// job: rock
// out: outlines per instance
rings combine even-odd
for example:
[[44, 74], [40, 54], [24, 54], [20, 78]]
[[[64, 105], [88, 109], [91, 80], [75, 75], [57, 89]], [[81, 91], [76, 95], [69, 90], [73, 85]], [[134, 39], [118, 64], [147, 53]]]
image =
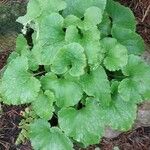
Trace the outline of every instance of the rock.
[[120, 135], [118, 134], [121, 134], [121, 132], [113, 130], [110, 128], [106, 128], [105, 131], [104, 137], [107, 138], [114, 138]]
[[135, 122], [135, 128], [137, 128], [143, 126], [150, 126], [150, 102], [145, 102], [139, 107], [137, 115], [137, 120]]

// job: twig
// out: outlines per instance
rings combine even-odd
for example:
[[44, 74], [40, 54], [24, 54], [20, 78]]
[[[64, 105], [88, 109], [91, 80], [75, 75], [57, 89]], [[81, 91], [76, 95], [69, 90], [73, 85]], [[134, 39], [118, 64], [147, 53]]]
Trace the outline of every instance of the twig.
[[146, 10], [141, 22], [145, 22], [144, 21], [147, 16], [150, 9], [150, 5], [149, 5]]

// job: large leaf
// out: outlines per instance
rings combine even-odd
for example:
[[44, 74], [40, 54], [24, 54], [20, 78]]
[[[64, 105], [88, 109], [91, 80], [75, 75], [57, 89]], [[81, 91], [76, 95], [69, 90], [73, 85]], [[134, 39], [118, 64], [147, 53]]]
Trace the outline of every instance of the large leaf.
[[38, 38], [32, 50], [32, 55], [33, 61], [37, 62], [38, 65], [51, 65], [55, 56], [58, 51], [65, 43], [64, 38], [65, 40], [65, 34], [63, 30], [63, 22], [64, 20], [61, 15], [60, 15], [56, 13], [52, 13], [51, 15], [45, 16], [40, 19], [39, 28], [39, 33], [37, 34], [37, 38]]
[[79, 17], [83, 17], [83, 15], [86, 9], [87, 9], [92, 6], [94, 6], [98, 7], [103, 11], [105, 8], [106, 4], [106, 0], [72, 0], [74, 1], [70, 0], [65, 0], [67, 4], [67, 8], [63, 11], [63, 14], [66, 16], [71, 14], [75, 15]]
[[85, 147], [91, 144], [94, 144], [99, 143], [100, 137], [102, 136], [104, 128], [103, 126], [103, 122], [101, 122], [100, 117], [98, 104], [96, 104], [95, 99], [88, 99], [85, 107], [80, 110], [76, 110], [73, 108], [69, 108], [63, 109], [58, 113], [59, 119], [59, 125], [60, 127], [65, 133], [66, 134], [71, 137], [75, 140], [80, 143], [83, 143]]
[[135, 104], [131, 102], [126, 102], [119, 96], [118, 91], [118, 84], [120, 84], [116, 81], [115, 80], [112, 84], [112, 99], [111, 103], [109, 107], [103, 107], [101, 106], [100, 108], [102, 119], [104, 122], [112, 128], [116, 130], [122, 131], [126, 131], [130, 129], [132, 126], [136, 117], [137, 108], [136, 104]]
[[54, 0], [56, 1], [50, 0], [29, 0], [29, 2], [27, 8], [27, 14], [25, 16], [21, 17], [19, 17], [17, 21], [21, 23], [26, 25], [28, 23], [31, 21], [35, 21], [36, 19], [42, 15], [43, 16], [47, 14], [50, 14], [54, 12], [59, 12], [59, 11], [64, 9], [66, 6], [66, 5], [65, 1], [61, 0]]
[[119, 70], [120, 69], [126, 65], [128, 60], [128, 56], [126, 47], [117, 42], [117, 40], [112, 38], [104, 38], [101, 42], [101, 44], [104, 49], [106, 53], [105, 59], [104, 60], [104, 64], [107, 69], [111, 71]]
[[28, 103], [34, 100], [38, 95], [38, 93], [40, 89], [40, 82], [28, 72], [28, 62], [27, 58], [22, 56], [23, 57], [18, 57], [10, 62], [7, 67], [6, 71], [5, 71], [3, 76], [2, 79], [1, 89], [1, 93], [4, 99], [4, 102], [10, 104], [21, 104]]
[[38, 119], [40, 120], [37, 120], [33, 123], [30, 126], [30, 137], [31, 143], [34, 149], [35, 150], [73, 150], [73, 146], [70, 140], [63, 134], [59, 128], [55, 127], [50, 128], [50, 127], [49, 123], [44, 120]]
[[84, 69], [86, 66], [86, 58], [85, 56], [83, 47], [80, 44], [76, 43], [73, 43], [66, 45], [60, 49], [58, 53], [56, 55], [51, 68], [54, 73], [58, 74], [62, 74], [67, 72], [68, 70], [70, 74], [70, 75], [75, 76], [79, 76], [83, 74], [84, 74]]
[[119, 88], [118, 90], [121, 97], [124, 101], [130, 101], [134, 103], [135, 101], [135, 103], [142, 102], [142, 97], [139, 92], [138, 88], [137, 83], [133, 81], [133, 80], [129, 78], [128, 80], [128, 78], [123, 80], [120, 82]]
[[33, 108], [37, 115], [44, 119], [48, 120], [51, 119], [52, 116], [54, 111], [53, 103], [55, 99], [54, 96], [54, 94], [53, 93], [49, 91], [45, 91], [44, 93], [42, 92], [40, 92], [38, 96], [34, 102], [32, 104]]
[[103, 67], [100, 66], [100, 67], [93, 71], [82, 76], [81, 77], [80, 82], [82, 87], [84, 91], [88, 96], [92, 96], [93, 97], [98, 98], [101, 103], [106, 106], [107, 104], [108, 106], [111, 99], [110, 94], [110, 87], [109, 82], [107, 78], [107, 76], [103, 68]]
[[119, 42], [123, 45], [127, 47], [129, 54], [136, 54], [138, 55], [144, 52], [145, 45], [144, 47], [144, 41], [141, 36], [136, 33], [133, 31], [129, 29], [123, 28], [122, 27], [117, 25], [113, 25], [112, 30], [112, 36], [118, 40], [118, 42]]
[[41, 19], [40, 17], [39, 24], [39, 32], [38, 39], [40, 43], [41, 43], [41, 42], [45, 44], [50, 45], [61, 42], [63, 39], [64, 41], [64, 36], [65, 34], [63, 30], [63, 24], [64, 20], [62, 16], [57, 13], [52, 13], [51, 15], [47, 15], [42, 17]]
[[44, 89], [45, 90], [49, 90], [53, 91], [56, 97], [56, 104], [60, 107], [64, 107], [73, 106], [79, 102], [79, 101], [82, 97], [82, 93], [83, 93], [81, 89], [78, 84], [74, 83], [74, 82], [63, 79], [58, 79], [54, 74], [50, 73], [46, 74], [41, 80], [42, 86]]
[[119, 86], [119, 92], [123, 99], [126, 101], [132, 100], [134, 102], [138, 103], [145, 99], [149, 99], [150, 98], [148, 93], [150, 92], [150, 67], [139, 57], [134, 55], [130, 55], [129, 58], [127, 66], [126, 66], [122, 69], [123, 73], [127, 78], [122, 81]]
[[136, 29], [136, 21], [133, 13], [129, 8], [122, 5], [118, 2], [116, 2], [113, 0], [107, 0], [107, 5], [106, 10], [111, 17], [113, 22], [113, 24], [119, 25], [120, 26], [124, 28], [131, 29], [133, 31], [137, 30]]

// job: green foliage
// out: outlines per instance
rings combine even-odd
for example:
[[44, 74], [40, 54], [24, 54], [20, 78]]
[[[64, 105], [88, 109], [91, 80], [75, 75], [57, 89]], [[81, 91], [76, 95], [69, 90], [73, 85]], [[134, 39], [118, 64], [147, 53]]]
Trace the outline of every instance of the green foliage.
[[136, 28], [136, 22], [133, 14], [129, 8], [127, 8], [112, 0], [30, 0], [27, 9], [27, 14], [17, 19], [17, 21], [34, 29], [33, 42], [33, 47], [29, 47], [25, 38], [21, 35], [18, 36], [16, 43], [16, 50], [10, 56], [2, 73], [0, 83], [0, 96], [4, 103], [17, 105], [22, 104], [28, 104], [34, 113], [34, 117], [30, 116], [26, 116], [20, 125], [22, 129], [18, 142], [26, 138], [30, 138], [32, 145], [35, 150], [73, 150], [73, 142], [76, 142], [82, 146], [86, 147], [91, 144], [95, 144], [99, 142], [107, 126], [115, 130], [126, 131], [130, 129], [136, 117], [137, 105], [145, 100], [150, 99], [150, 68], [138, 55], [143, 53], [144, 45], [142, 38], [135, 32]]

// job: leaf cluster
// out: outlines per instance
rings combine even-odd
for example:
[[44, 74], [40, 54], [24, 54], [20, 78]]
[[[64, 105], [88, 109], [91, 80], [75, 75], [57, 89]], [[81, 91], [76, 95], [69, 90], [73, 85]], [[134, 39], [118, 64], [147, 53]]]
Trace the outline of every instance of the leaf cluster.
[[[86, 147], [91, 144], [99, 143], [100, 138], [103, 136], [105, 129], [108, 126], [115, 130], [125, 131], [130, 129], [136, 117], [137, 105], [143, 101], [150, 98], [150, 67], [138, 55], [142, 54], [144, 50], [144, 43], [142, 39], [136, 32], [136, 22], [133, 14], [129, 8], [127, 8], [112, 0], [34, 0], [30, 0], [27, 9], [27, 14], [21, 17], [16, 20], [25, 26], [29, 26], [35, 31], [32, 35], [33, 47], [29, 47], [26, 40], [23, 35], [19, 35], [16, 42], [16, 50], [10, 56], [0, 83], [0, 94], [4, 103], [16, 105], [31, 103], [31, 107], [38, 117], [34, 122], [30, 124], [29, 135], [32, 145], [35, 150], [69, 150], [73, 149], [73, 142], [78, 142], [81, 146]], [[58, 121], [55, 125], [50, 122], [55, 117]]]

